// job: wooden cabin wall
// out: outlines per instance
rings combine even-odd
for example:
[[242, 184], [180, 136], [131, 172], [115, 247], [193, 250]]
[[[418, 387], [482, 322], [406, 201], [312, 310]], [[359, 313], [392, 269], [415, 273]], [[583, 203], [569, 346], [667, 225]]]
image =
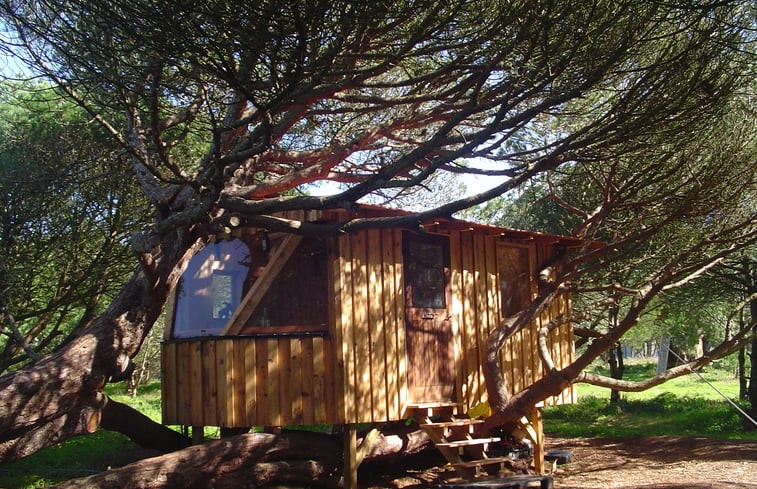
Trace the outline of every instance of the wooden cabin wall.
[[337, 353], [337, 364], [342, 367], [344, 394], [339, 400], [339, 408], [347, 422], [377, 422], [401, 419], [407, 398], [407, 371], [405, 345], [405, 328], [402, 272], [402, 251], [401, 230], [367, 230], [339, 237], [339, 258], [334, 263], [336, 313], [335, 318], [335, 343], [343, 346]]
[[[361, 231], [338, 237], [332, 258], [329, 333], [323, 336], [235, 337], [212, 337], [164, 342], [163, 347], [163, 423], [202, 426], [265, 426], [375, 422], [403, 419], [408, 401], [408, 374], [403, 284], [402, 231], [395, 229]], [[450, 242], [451, 312], [457, 370], [456, 397], [468, 409], [487, 400], [482, 368], [487, 335], [500, 321], [499, 281], [497, 274], [497, 243], [506, 242], [502, 236], [476, 230], [449, 230]], [[540, 319], [508, 341], [500, 356], [506, 382], [517, 392], [541, 377], [543, 370], [537, 351], [537, 329], [542, 322], [570, 310], [569, 300], [561, 297]], [[558, 368], [574, 359], [572, 328], [565, 324], [551, 333], [549, 340], [554, 362]], [[529, 247], [532, 276], [553, 256], [553, 244], [535, 239], [528, 241], [512, 241], [510, 245]], [[576, 399], [572, 386], [546, 403], [570, 403]]]
[[[500, 321], [499, 282], [497, 272], [496, 251], [497, 243], [508, 243], [502, 237], [470, 231], [451, 231], [450, 237], [452, 304], [452, 316], [457, 328], [456, 356], [458, 361], [458, 399], [468, 409], [488, 400], [482, 367], [488, 335]], [[537, 334], [541, 323], [570, 310], [569, 300], [562, 296], [535, 322], [509, 339], [499, 355], [506, 383], [516, 393], [543, 376], [543, 367], [538, 355]], [[575, 356], [571, 326], [566, 324], [555, 329], [550, 335], [548, 341], [555, 365], [559, 368], [569, 363]], [[553, 255], [552, 246], [548, 243], [531, 241], [526, 243], [510, 242], [511, 246], [527, 247], [530, 251], [532, 277], [539, 272], [541, 266]], [[571, 386], [559, 395], [547, 400], [547, 404], [569, 403], [575, 401], [575, 388]]]
[[163, 342], [162, 350], [163, 423], [199, 426], [241, 427], [246, 426], [271, 426], [338, 423], [335, 397], [337, 389], [334, 372], [334, 342], [330, 337], [225, 337]]
[[[407, 405], [408, 399], [403, 282], [402, 235], [401, 230], [371, 230], [343, 236], [339, 241], [339, 259], [334, 263], [336, 311], [335, 344], [341, 345], [336, 362], [343, 367], [343, 404], [338, 407], [348, 422], [375, 422], [400, 419]], [[497, 275], [496, 246], [503, 238], [491, 234], [452, 230], [449, 234], [452, 297], [451, 310], [457, 372], [457, 399], [468, 409], [487, 400], [482, 366], [488, 334], [500, 321], [499, 279]], [[504, 376], [516, 393], [543, 376], [543, 368], [537, 352], [537, 331], [542, 322], [571, 310], [567, 297], [561, 297], [541, 318], [509, 340], [500, 355]], [[548, 342], [557, 368], [566, 365], [574, 358], [572, 327], [564, 325], [551, 332]], [[532, 241], [528, 244], [510, 243], [514, 246], [526, 246], [530, 251], [532, 276], [554, 253], [550, 243]], [[558, 396], [548, 400], [547, 404], [569, 403], [575, 400], [575, 389], [570, 387]]]

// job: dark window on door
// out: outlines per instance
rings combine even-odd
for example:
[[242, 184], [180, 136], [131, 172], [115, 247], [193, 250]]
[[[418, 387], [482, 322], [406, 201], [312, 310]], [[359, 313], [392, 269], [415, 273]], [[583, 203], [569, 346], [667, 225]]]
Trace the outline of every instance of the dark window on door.
[[408, 291], [407, 297], [409, 301], [408, 306], [416, 308], [446, 309], [446, 287], [449, 264], [448, 238], [444, 236], [424, 235], [405, 233], [404, 244], [406, 287]]

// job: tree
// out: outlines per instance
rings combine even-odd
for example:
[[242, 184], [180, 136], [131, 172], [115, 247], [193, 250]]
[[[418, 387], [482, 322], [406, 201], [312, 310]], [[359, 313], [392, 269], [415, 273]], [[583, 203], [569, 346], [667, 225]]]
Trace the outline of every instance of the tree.
[[83, 331], [133, 270], [132, 256], [124, 241], [148, 220], [145, 211], [146, 206], [135, 185], [129, 185], [129, 177], [119, 159], [119, 152], [96, 126], [89, 125], [85, 112], [53, 91], [49, 85], [33, 84], [25, 88], [18, 83], [5, 82], [0, 89], [3, 116], [0, 125], [0, 197], [3, 209], [0, 236], [0, 313], [3, 317], [0, 341], [0, 372], [7, 371], [53, 350], [79, 331]]
[[[541, 184], [533, 185], [515, 200], [507, 203], [499, 210], [492, 200], [483, 212], [502, 216], [499, 225], [516, 225], [524, 219], [536, 228], [550, 232], [565, 232], [566, 222], [575, 225], [573, 232], [584, 232], [614, 248], [617, 255], [603, 267], [591, 270], [582, 280], [593, 283], [583, 288], [572, 285], [574, 292], [589, 291], [573, 300], [577, 310], [588, 309], [575, 317], [585, 320], [589, 328], [580, 328], [590, 338], [604, 338], [618, 328], [618, 317], [628, 316], [634, 302], [622, 298], [639, 293], [644, 284], [653, 283], [661, 267], [693, 258], [700, 260], [701, 246], [717, 242], [736, 244], [728, 241], [724, 229], [736, 223], [735, 236], [753, 233], [755, 177], [750, 168], [757, 155], [752, 121], [754, 92], [742, 92], [729, 106], [722, 118], [712, 120], [712, 126], [701, 141], [689, 142], [676, 150], [672, 160], [666, 150], [661, 153], [646, 151], [644, 161], [607, 160], [579, 167], [564, 166], [544, 176]], [[747, 344], [754, 320], [746, 327], [747, 335], [734, 334], [728, 326], [737, 313], [749, 303], [750, 270], [743, 257], [749, 251], [740, 251], [732, 259], [717, 258], [717, 266], [704, 266], [690, 277], [666, 286], [645, 307], [647, 318], [651, 317], [658, 335], [674, 336], [678, 344], [692, 348], [705, 332], [717, 349], [730, 342], [735, 335], [740, 336], [739, 345]], [[631, 384], [585, 375], [584, 379], [610, 388], [639, 389], [649, 384]], [[702, 311], [719, 312], [723, 304], [731, 304], [734, 308], [708, 318]], [[701, 356], [691, 361], [689, 365], [701, 365], [712, 354], [705, 350]], [[696, 249], [697, 256], [680, 255], [689, 245]], [[637, 242], [635, 235], [652, 231], [645, 239]], [[526, 206], [536, 211], [526, 215], [521, 211]], [[728, 166], [727, 175], [720, 170]]]
[[[0, 5], [7, 49], [83, 108], [128, 155], [131, 173], [154, 211], [154, 224], [129, 240], [141, 267], [82, 335], [30, 366], [0, 378], [0, 460], [11, 460], [63, 439], [93, 430], [107, 417], [102, 385], [127, 369], [190, 257], [217, 231], [240, 223], [299, 233], [333, 233], [389, 225], [413, 226], [428, 217], [444, 217], [522, 186], [546, 171], [563, 169], [568, 178], [594, 177], [607, 197], [595, 211], [581, 215], [575, 236], [590, 239], [612, 234], [611, 211], [629, 196], [642, 211], [645, 196], [666, 198], [641, 214], [633, 232], [603, 247], [574, 250], [548, 269], [538, 298], [529, 307], [503, 323], [490, 338], [492, 360], [507, 337], [523, 327], [563, 291], [592, 292], [580, 279], [617, 261], [673, 227], [705, 223], [713, 192], [693, 192], [698, 181], [737, 178], [704, 162], [690, 173], [676, 171], [680, 166], [661, 164], [666, 157], [686, 161], [688, 144], [699, 139], [752, 70], [746, 28], [754, 21], [747, 6], [725, 2], [684, 4], [631, 0], [620, 2], [517, 2], [457, 1], [219, 3], [196, 5], [141, 1], [28, 3], [5, 0]], [[575, 363], [558, 372], [545, 357], [547, 377], [514, 397], [490, 363], [486, 384], [495, 413], [491, 425], [518, 419], [533, 406], [577, 379], [588, 380], [582, 369], [636, 323], [638, 316], [656, 295], [755, 240], [753, 217], [734, 217], [709, 227], [718, 239], [672, 242], [683, 254], [665, 262], [635, 292], [617, 328], [591, 344]], [[440, 172], [497, 174], [505, 180], [491, 190], [395, 220], [357, 219], [335, 225], [301, 225], [271, 216], [279, 210], [349, 208], [376, 191], [411, 188]], [[316, 197], [295, 192], [303, 185], [326, 179], [347, 186], [335, 195]], [[465, 166], [463, 158], [487, 159], [485, 170]], [[678, 181], [678, 188], [663, 190], [661, 182]]]
[[[716, 280], [732, 291], [736, 293], [738, 299], [737, 306], [729, 318], [736, 318], [739, 325], [739, 332], [745, 328], [745, 322], [753, 325], [757, 320], [757, 266], [755, 250], [752, 249], [731, 257], [712, 271]], [[746, 380], [745, 369], [746, 359], [746, 348], [739, 351], [739, 366], [740, 396], [749, 400], [751, 404], [751, 410], [750, 415], [754, 418], [757, 414], [757, 354], [757, 335], [753, 334], [751, 344], [751, 353], [749, 357], [750, 371], [748, 384]], [[748, 315], [745, 313], [748, 308]], [[746, 315], [749, 319], [745, 320]]]
[[[643, 310], [653, 311], [657, 322], [678, 323], [678, 338], [698, 339], [695, 315], [703, 328], [713, 329], [713, 318], [706, 324], [697, 306], [732, 293], [713, 286], [712, 274], [724, 265], [722, 255], [710, 264], [708, 247], [716, 252], [719, 243], [740, 247], [739, 239], [754, 233], [754, 175], [749, 169], [757, 155], [752, 127], [752, 115], [743, 113], [744, 99], [737, 99], [721, 120], [713, 120], [709, 135], [696, 142], [687, 142], [672, 153], [658, 150], [662, 145], [634, 154], [633, 160], [609, 159], [579, 166], [564, 166], [543, 177], [543, 184], [532, 187], [513, 202], [508, 202], [500, 215], [518, 218], [525, 201], [537, 202], [537, 213], [528, 217], [534, 222], [544, 222], [555, 227], [568, 222], [577, 223], [572, 233], [582, 233], [604, 243], [596, 252], [612, 255], [600, 268], [594, 263], [569, 270], [572, 277], [566, 287], [574, 293], [574, 321], [583, 321], [587, 326], [581, 329], [593, 341], [581, 356], [588, 359], [597, 357], [591, 353], [595, 344], [602, 342], [607, 351], [641, 319], [642, 309], [634, 311], [641, 297], [648, 301]], [[753, 323], [746, 328], [747, 334], [721, 334], [714, 350], [645, 382], [629, 383], [582, 373], [577, 379], [618, 390], [641, 390], [706, 364], [712, 358], [749, 341]], [[696, 280], [708, 279], [707, 292], [703, 293]], [[663, 279], [660, 272], [683, 275]], [[646, 296], [646, 291], [658, 286], [659, 290]], [[485, 211], [491, 213], [494, 206], [491, 202]], [[725, 165], [728, 175], [721, 171]]]

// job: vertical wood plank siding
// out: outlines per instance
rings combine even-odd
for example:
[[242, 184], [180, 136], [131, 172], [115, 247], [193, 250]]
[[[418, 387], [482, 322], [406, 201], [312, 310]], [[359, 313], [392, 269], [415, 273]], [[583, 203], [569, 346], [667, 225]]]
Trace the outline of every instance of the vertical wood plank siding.
[[[372, 422], [402, 419], [409, 401], [404, 306], [401, 231], [396, 229], [362, 231], [339, 237], [332, 251], [330, 325], [327, 336], [212, 337], [166, 342], [162, 345], [163, 398], [163, 423], [202, 426], [262, 426]], [[470, 230], [450, 230], [450, 286], [453, 300], [449, 307], [455, 340], [456, 398], [468, 409], [487, 400], [482, 368], [488, 334], [501, 320], [497, 255], [497, 246], [508, 245], [502, 236]], [[568, 297], [562, 297], [539, 318], [508, 341], [500, 355], [505, 380], [516, 393], [544, 375], [537, 351], [538, 328], [552, 317], [571, 311]], [[549, 345], [557, 368], [568, 364], [575, 356], [571, 325], [560, 326], [549, 335]], [[532, 277], [553, 255], [552, 245], [545, 240], [535, 239], [510, 243], [529, 250]], [[569, 403], [576, 400], [572, 386], [546, 403]], [[286, 218], [298, 219], [304, 216], [294, 214]]]
[[[400, 241], [402, 232], [396, 230], [372, 230], [339, 237], [340, 255], [346, 270], [338, 275], [340, 299], [343, 309], [338, 327], [342, 328], [342, 350], [345, 363], [354, 367], [354, 375], [343, 376], [350, 380], [355, 379], [353, 384], [345, 389], [345, 411], [337, 414], [337, 418], [349, 422], [378, 422], [400, 419], [407, 397], [407, 385], [405, 339], [405, 330], [401, 273], [402, 261]], [[345, 305], [351, 305], [351, 314], [346, 310]]]
[[[163, 343], [163, 372], [173, 370], [174, 374], [163, 378], [163, 423], [202, 426], [270, 426], [330, 423], [334, 420], [329, 418], [328, 396], [334, 399], [328, 388], [324, 346], [332, 348], [330, 339], [305, 337], [297, 338], [211, 338]], [[201, 365], [199, 369], [181, 367], [194, 364]]]
[[[468, 409], [487, 401], [481, 361], [485, 358], [486, 338], [501, 318], [496, 258], [496, 245], [504, 240], [498, 236], [479, 234], [472, 230], [450, 232], [452, 305], [450, 310], [458, 325], [461, 348], [457, 357], [460, 402]], [[559, 314], [566, 314], [571, 310], [567, 297], [561, 297], [542, 316], [508, 340], [500, 355], [505, 380], [510, 388], [517, 393], [543, 376], [543, 369], [538, 352], [538, 326]], [[571, 324], [566, 324], [555, 329], [547, 339], [556, 367], [560, 368], [570, 363], [575, 356]], [[528, 245], [531, 259], [531, 273], [535, 276], [553, 255], [552, 244], [540, 241], [529, 241]], [[575, 387], [571, 386], [559, 395], [547, 400], [546, 404], [572, 403], [576, 400]], [[512, 245], [523, 247], [523, 242]]]

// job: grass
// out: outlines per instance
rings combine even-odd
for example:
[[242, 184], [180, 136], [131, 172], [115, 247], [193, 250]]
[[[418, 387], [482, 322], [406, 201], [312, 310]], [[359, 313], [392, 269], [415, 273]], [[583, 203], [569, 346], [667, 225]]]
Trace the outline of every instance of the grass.
[[87, 476], [107, 469], [120, 454], [125, 450], [136, 448], [136, 445], [123, 435], [113, 432], [101, 431], [88, 436], [78, 437], [36, 453], [19, 461], [0, 467], [0, 487], [7, 489], [42, 487], [74, 478]]
[[159, 380], [153, 380], [143, 386], [140, 386], [137, 397], [131, 397], [126, 391], [126, 385], [123, 383], [106, 385], [105, 392], [109, 398], [128, 405], [139, 411], [157, 422], [161, 422], [161, 386]]
[[[660, 435], [703, 436], [722, 438], [757, 440], [757, 430], [744, 431], [741, 414], [706, 382], [695, 375], [689, 375], [668, 382], [643, 392], [635, 393], [623, 393], [621, 403], [615, 407], [609, 403], [610, 389], [583, 384], [578, 385], [578, 402], [572, 405], [548, 407], [544, 410], [545, 430], [548, 434], [572, 437], [594, 437], [609, 436], [630, 437]], [[729, 372], [711, 367], [701, 375], [732, 401], [738, 398], [738, 383]], [[655, 374], [655, 363], [636, 362], [626, 366], [624, 380], [642, 380]], [[609, 375], [604, 365], [593, 368], [596, 373]], [[745, 411], [749, 406], [744, 402], [737, 402]]]
[[[8, 465], [0, 466], [0, 489], [14, 489], [43, 487], [77, 477], [82, 477], [106, 470], [117, 461], [122, 459], [125, 453], [140, 447], [120, 433], [102, 430], [90, 435], [74, 438]], [[106, 393], [113, 399], [132, 406], [156, 421], [160, 421], [161, 412], [160, 405], [160, 381], [153, 381], [141, 389], [137, 398], [132, 398], [126, 393], [124, 384], [110, 385], [106, 386]]]
[[[697, 376], [693, 374], [674, 379], [645, 391], [636, 393], [624, 393], [623, 397], [629, 400], [637, 400], [652, 399], [662, 394], [671, 393], [679, 397], [701, 397], [707, 399], [720, 400], [724, 399], [715, 390]], [[730, 399], [738, 398], [738, 384], [730, 372], [710, 367], [705, 369], [701, 374], [707, 381]], [[651, 377], [655, 375], [656, 364], [647, 361], [636, 360], [626, 365], [623, 380], [638, 381]], [[610, 389], [584, 384], [578, 384], [579, 399], [583, 397], [609, 397]], [[609, 376], [609, 370], [605, 365], [592, 367], [592, 372]]]
[[[672, 393], [663, 393], [654, 398], [639, 400], [622, 400], [619, 406], [610, 405], [609, 396], [601, 398], [595, 397], [580, 398], [578, 403], [572, 405], [544, 408], [545, 430], [548, 434], [571, 437], [602, 437], [606, 436], [631, 437], [660, 435], [705, 436], [718, 438], [749, 439], [757, 441], [757, 431], [744, 431], [739, 413], [727, 402], [697, 397], [679, 397]], [[746, 408], [746, 404], [742, 404], [742, 409]]]

